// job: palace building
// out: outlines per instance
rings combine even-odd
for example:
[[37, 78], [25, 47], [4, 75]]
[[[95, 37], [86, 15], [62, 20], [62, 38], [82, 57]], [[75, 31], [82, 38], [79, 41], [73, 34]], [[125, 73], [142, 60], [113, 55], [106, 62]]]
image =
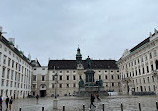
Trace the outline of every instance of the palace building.
[[[55, 94], [55, 76], [53, 75], [57, 74], [58, 75], [57, 82], [58, 80], [57, 87], [57, 95], [60, 96], [76, 95], [79, 90], [79, 82], [81, 77], [84, 81], [85, 79], [85, 75], [84, 73], [87, 68], [86, 61], [87, 60], [82, 60], [82, 56], [80, 52], [80, 49], [79, 48], [77, 49], [76, 60], [49, 60], [48, 67], [45, 67], [43, 70], [43, 66], [42, 68], [39, 63], [35, 62], [37, 63], [36, 67], [34, 67], [34, 71], [32, 72], [36, 72], [38, 73], [33, 73], [33, 89], [35, 90], [32, 90], [34, 95], [38, 94], [42, 96], [54, 96]], [[120, 83], [120, 80], [119, 71], [115, 60], [92, 60], [92, 68], [95, 72], [95, 76], [94, 79], [97, 80], [102, 79], [103, 81], [103, 85], [106, 91], [113, 91], [118, 92], [120, 91], [119, 87]]]
[[9, 41], [5, 38], [3, 37], [1, 31], [0, 33], [0, 95], [4, 97], [4, 98], [7, 96], [13, 96], [13, 98], [22, 98], [28, 96], [31, 92], [31, 82], [32, 72], [31, 57], [30, 55], [27, 57], [24, 55], [22, 51], [18, 50], [18, 48], [14, 47], [15, 43], [15, 39], [14, 38], [10, 38]]
[[158, 53], [158, 32], [155, 28], [155, 30], [154, 34], [150, 33], [149, 37], [147, 38], [137, 45], [130, 50], [125, 50], [125, 51], [122, 56], [118, 62], [118, 65], [121, 77], [121, 90], [122, 94], [154, 94], [158, 94]]

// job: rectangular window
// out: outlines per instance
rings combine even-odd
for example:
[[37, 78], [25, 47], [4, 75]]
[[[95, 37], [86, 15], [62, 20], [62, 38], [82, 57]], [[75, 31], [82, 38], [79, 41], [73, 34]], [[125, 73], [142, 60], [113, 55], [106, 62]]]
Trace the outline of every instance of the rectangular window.
[[67, 74], [67, 80], [69, 80], [69, 76]]
[[2, 79], [1, 86], [4, 86], [4, 79]]
[[157, 53], [155, 49], [154, 51], [154, 57], [158, 56], [157, 55]]
[[141, 57], [141, 62], [144, 62], [143, 57]]
[[33, 75], [33, 81], [36, 81], [36, 75]]
[[9, 79], [10, 71], [10, 69], [8, 69], [7, 75], [7, 79]]
[[11, 80], [13, 80], [14, 70], [12, 70], [11, 73]]
[[62, 88], [62, 84], [59, 84], [59, 87]]
[[42, 81], [45, 81], [45, 77], [46, 76], [42, 75]]
[[2, 76], [4, 79], [5, 75], [5, 69], [7, 68], [3, 67]]
[[143, 82], [145, 83], [145, 78], [143, 78]]
[[146, 54], [145, 57], [146, 62], [148, 59]]
[[148, 83], [150, 82], [149, 77], [147, 77]]
[[11, 59], [9, 57], [8, 60], [8, 66], [10, 66]]
[[149, 73], [149, 67], [147, 65], [147, 73]]
[[149, 87], [149, 91], [151, 91], [150, 86], [147, 87]]
[[55, 76], [53, 74], [52, 76], [52, 80], [54, 81], [55, 80]]
[[67, 84], [67, 88], [69, 88], [69, 84]]
[[141, 75], [141, 70], [139, 68], [139, 75]]
[[6, 64], [6, 56], [4, 54], [3, 64]]
[[148, 54], [150, 55], [150, 59], [152, 59], [152, 53]]
[[76, 86], [75, 82], [73, 85], [74, 89]]
[[145, 73], [144, 66], [143, 68], [143, 75]]
[[152, 81], [155, 82], [154, 77], [153, 75], [152, 77]]
[[108, 77], [109, 76], [105, 75], [105, 79], [108, 79]]
[[152, 72], [154, 70], [153, 65], [152, 63], [151, 68]]
[[73, 80], [76, 80], [76, 76], [74, 74], [73, 76]]
[[52, 84], [52, 88], [54, 88], [54, 84]]
[[12, 68], [14, 68], [14, 60], [12, 60]]
[[62, 75], [60, 75], [60, 80], [62, 80]]
[[101, 75], [99, 75], [99, 79], [101, 79]]

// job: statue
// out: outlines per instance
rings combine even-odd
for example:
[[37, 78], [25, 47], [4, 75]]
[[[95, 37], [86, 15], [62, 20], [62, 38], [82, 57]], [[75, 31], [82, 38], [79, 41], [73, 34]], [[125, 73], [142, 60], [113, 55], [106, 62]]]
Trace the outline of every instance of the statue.
[[90, 60], [89, 55], [87, 59], [86, 59], [88, 67], [88, 69], [89, 69], [93, 68], [91, 66], [91, 58]]
[[84, 82], [82, 78], [81, 78], [79, 82], [79, 88], [84, 87]]

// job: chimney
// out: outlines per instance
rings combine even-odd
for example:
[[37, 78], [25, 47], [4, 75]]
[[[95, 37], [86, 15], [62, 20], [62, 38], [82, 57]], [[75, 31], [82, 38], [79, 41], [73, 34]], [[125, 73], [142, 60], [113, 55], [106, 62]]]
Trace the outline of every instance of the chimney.
[[28, 57], [31, 62], [31, 57], [30, 52], [28, 56]]
[[152, 38], [152, 33], [150, 31], [150, 35], [149, 33], [150, 38]]
[[158, 32], [155, 28], [154, 31], [156, 35]]
[[18, 49], [18, 45], [16, 45], [17, 50]]
[[9, 38], [9, 42], [12, 42], [14, 46], [15, 44], [15, 38]]

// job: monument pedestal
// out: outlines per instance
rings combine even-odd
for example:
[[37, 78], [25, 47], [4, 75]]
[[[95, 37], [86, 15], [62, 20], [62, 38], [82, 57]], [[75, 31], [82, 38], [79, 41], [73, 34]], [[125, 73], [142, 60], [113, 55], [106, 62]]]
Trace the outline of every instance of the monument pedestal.
[[53, 109], [58, 109], [58, 99], [54, 99], [53, 102]]

